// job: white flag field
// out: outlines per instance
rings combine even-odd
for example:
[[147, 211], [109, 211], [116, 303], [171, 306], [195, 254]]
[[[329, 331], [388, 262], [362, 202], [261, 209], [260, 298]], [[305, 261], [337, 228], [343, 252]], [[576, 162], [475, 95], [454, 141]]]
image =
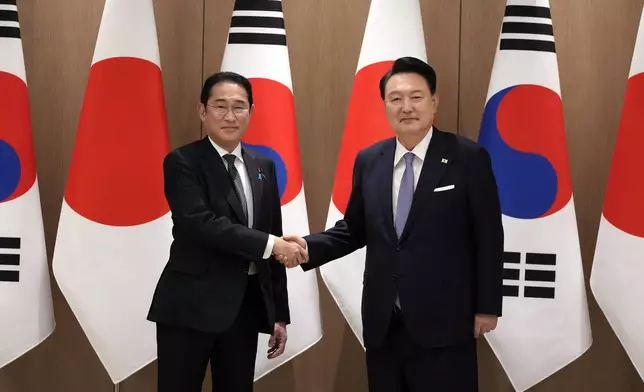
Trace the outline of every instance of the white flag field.
[[48, 263], [46, 251], [31, 124], [28, 90], [17, 6], [5, 3], [0, 6], [0, 84], [0, 369], [40, 344], [54, 331], [55, 325], [52, 304]]
[[503, 313], [496, 330], [485, 335], [516, 390], [525, 391], [575, 360], [589, 348], [592, 341], [568, 159], [555, 41], [548, 0], [509, 0], [506, 7], [489, 86], [478, 142], [489, 151], [500, 194], [505, 236]]
[[[379, 90], [379, 81], [397, 58], [411, 56], [427, 61], [420, 6], [417, 0], [372, 0], [366, 24], [342, 140], [330, 205], [326, 223], [327, 228], [333, 227], [336, 221], [342, 219], [351, 190], [353, 165], [358, 152], [376, 142], [395, 136], [385, 117]], [[361, 315], [362, 282], [365, 265], [365, 247], [326, 265], [319, 268], [323, 280], [355, 335], [364, 347]]]
[[[247, 77], [251, 82], [255, 108], [247, 131], [242, 141], [244, 148], [252, 149], [269, 157], [275, 162], [282, 207], [283, 234], [305, 235], [309, 233], [309, 227], [300, 158], [295, 112], [295, 108], [286, 32], [281, 1], [251, 0], [238, 0], [235, 4], [221, 71], [232, 71]], [[309, 348], [322, 338], [322, 328], [320, 315], [318, 287], [316, 274], [295, 268], [287, 270], [287, 283], [291, 323], [288, 327], [288, 341], [285, 352], [277, 359], [267, 359], [265, 355], [270, 335], [260, 334], [255, 369], [255, 381]]]
[[628, 82], [603, 207], [590, 282], [594, 296], [641, 378], [644, 379], [644, 336], [641, 331], [644, 324], [644, 309], [642, 302], [644, 295], [644, 206], [644, 157], [641, 152], [641, 147], [644, 143], [644, 114], [642, 110], [644, 103], [644, 13], [641, 18], [632, 59]]
[[64, 296], [113, 382], [118, 383], [156, 359], [156, 332], [154, 323], [149, 322], [146, 317], [154, 290], [169, 253], [172, 223], [163, 190], [162, 162], [169, 149], [169, 141], [153, 4], [152, 0], [106, 0], [77, 131], [62, 207], [53, 261], [54, 274]]

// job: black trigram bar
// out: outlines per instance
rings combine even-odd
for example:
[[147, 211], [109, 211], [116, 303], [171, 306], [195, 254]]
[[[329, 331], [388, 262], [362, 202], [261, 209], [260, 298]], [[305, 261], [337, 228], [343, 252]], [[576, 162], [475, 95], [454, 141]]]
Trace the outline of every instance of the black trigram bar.
[[556, 53], [554, 41], [546, 41], [526, 39], [503, 39], [502, 37], [500, 44], [500, 50], [507, 50], [528, 51], [549, 52]]
[[249, 44], [272, 45], [279, 45], [286, 46], [286, 35], [282, 34], [273, 34], [251, 33], [230, 33], [229, 36], [228, 43], [233, 44]]
[[518, 297], [519, 295], [519, 288], [520, 287], [516, 286], [503, 285], [502, 290], [502, 295], [508, 297]]
[[0, 21], [18, 22], [18, 14], [16, 10], [0, 10]]
[[0, 271], [0, 282], [19, 282], [19, 271]]
[[535, 270], [525, 270], [525, 281], [551, 282], [555, 282], [555, 275], [556, 275], [555, 271]]
[[21, 242], [20, 238], [10, 237], [0, 237], [0, 248], [5, 249], [20, 249], [20, 246]]
[[21, 38], [20, 34], [20, 30], [18, 27], [0, 26], [0, 38]]
[[502, 278], [505, 280], [519, 280], [520, 273], [520, 269], [505, 268], [503, 269]]
[[284, 18], [274, 17], [250, 16], [233, 16], [231, 22], [231, 27], [244, 27], [267, 28], [278, 28], [282, 29], [285, 28], [284, 22]]
[[533, 6], [517, 5], [506, 6], [505, 12], [505, 16], [533, 17], [544, 18], [551, 18], [550, 8], [546, 7]]
[[556, 266], [556, 254], [536, 253], [526, 253], [526, 264], [539, 265]]
[[555, 299], [555, 289], [551, 287], [536, 287], [526, 286], [524, 289], [524, 297], [529, 298]]
[[16, 5], [16, 0], [0, 0], [0, 5]]
[[265, 11], [271, 11], [282, 12], [282, 6], [281, 1], [269, 0], [238, 0], [235, 2], [234, 11], [242, 10]]
[[518, 22], [504, 22], [502, 26], [502, 33], [530, 34], [547, 35], [554, 37], [553, 26], [549, 24], [536, 23]]
[[519, 264], [520, 262], [520, 253], [518, 252], [504, 252], [503, 255], [503, 261], [504, 263], [508, 263]]
[[20, 263], [20, 255], [18, 254], [4, 254], [0, 253], [0, 267], [1, 265], [5, 265], [18, 266]]

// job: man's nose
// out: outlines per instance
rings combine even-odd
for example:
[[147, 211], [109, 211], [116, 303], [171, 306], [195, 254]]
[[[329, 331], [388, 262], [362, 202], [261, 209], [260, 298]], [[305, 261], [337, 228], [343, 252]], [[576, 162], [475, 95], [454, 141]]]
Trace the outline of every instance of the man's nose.
[[226, 113], [224, 117], [224, 119], [228, 122], [233, 122], [237, 119], [236, 118], [233, 113], [231, 109], [229, 109]]
[[408, 113], [412, 111], [413, 109], [413, 107], [411, 101], [408, 99], [404, 99], [403, 102], [402, 110], [404, 113]]

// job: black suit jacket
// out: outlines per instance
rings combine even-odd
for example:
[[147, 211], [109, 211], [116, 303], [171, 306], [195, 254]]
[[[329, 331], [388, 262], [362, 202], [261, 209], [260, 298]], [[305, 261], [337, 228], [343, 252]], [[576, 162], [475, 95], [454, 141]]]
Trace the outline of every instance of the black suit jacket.
[[173, 222], [173, 240], [168, 261], [156, 288], [148, 317], [151, 321], [187, 327], [206, 332], [220, 332], [229, 328], [238, 314], [245, 292], [250, 262], [256, 263], [268, 321], [260, 331], [272, 334], [275, 321], [290, 322], [285, 267], [272, 257], [262, 259], [268, 239], [268, 233], [278, 236], [282, 235], [281, 205], [274, 162], [269, 158], [247, 149], [242, 150], [244, 160], [252, 185], [254, 216], [253, 229], [247, 226], [240, 201], [235, 195], [233, 186], [221, 157], [206, 137], [175, 150], [166, 156], [164, 163], [165, 194], [171, 210]]
[[[409, 216], [400, 240], [394, 228], [392, 198], [393, 163], [395, 150], [395, 138], [387, 139], [361, 151], [355, 160], [352, 190], [344, 217], [326, 232], [306, 236], [310, 260], [301, 268], [309, 270], [366, 246], [366, 261], [363, 285], [362, 310], [364, 343], [366, 347], [379, 347], [384, 343], [396, 296], [399, 292], [404, 321], [410, 334], [420, 343], [429, 347], [451, 345], [473, 338], [474, 314], [502, 315], [502, 256], [504, 239], [499, 198], [489, 156], [486, 150], [466, 138], [440, 131], [435, 126], [415, 192]], [[438, 192], [433, 189], [454, 184], [454, 189]]]

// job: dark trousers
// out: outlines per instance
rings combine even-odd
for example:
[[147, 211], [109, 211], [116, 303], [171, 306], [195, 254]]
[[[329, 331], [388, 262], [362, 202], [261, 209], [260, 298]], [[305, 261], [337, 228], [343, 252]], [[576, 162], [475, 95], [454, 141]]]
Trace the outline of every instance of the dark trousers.
[[257, 276], [250, 276], [244, 299], [238, 316], [229, 330], [219, 333], [208, 333], [185, 328], [161, 324], [157, 324], [157, 341], [158, 361], [157, 392], [201, 392], [207, 366], [210, 360], [212, 379], [212, 392], [252, 392], [260, 322], [267, 323]]
[[369, 392], [478, 392], [478, 385], [476, 343], [475, 339], [459, 345], [431, 348], [422, 347], [414, 341], [405, 328], [402, 314], [393, 314], [385, 346], [375, 349], [367, 348], [366, 355], [369, 388]]

